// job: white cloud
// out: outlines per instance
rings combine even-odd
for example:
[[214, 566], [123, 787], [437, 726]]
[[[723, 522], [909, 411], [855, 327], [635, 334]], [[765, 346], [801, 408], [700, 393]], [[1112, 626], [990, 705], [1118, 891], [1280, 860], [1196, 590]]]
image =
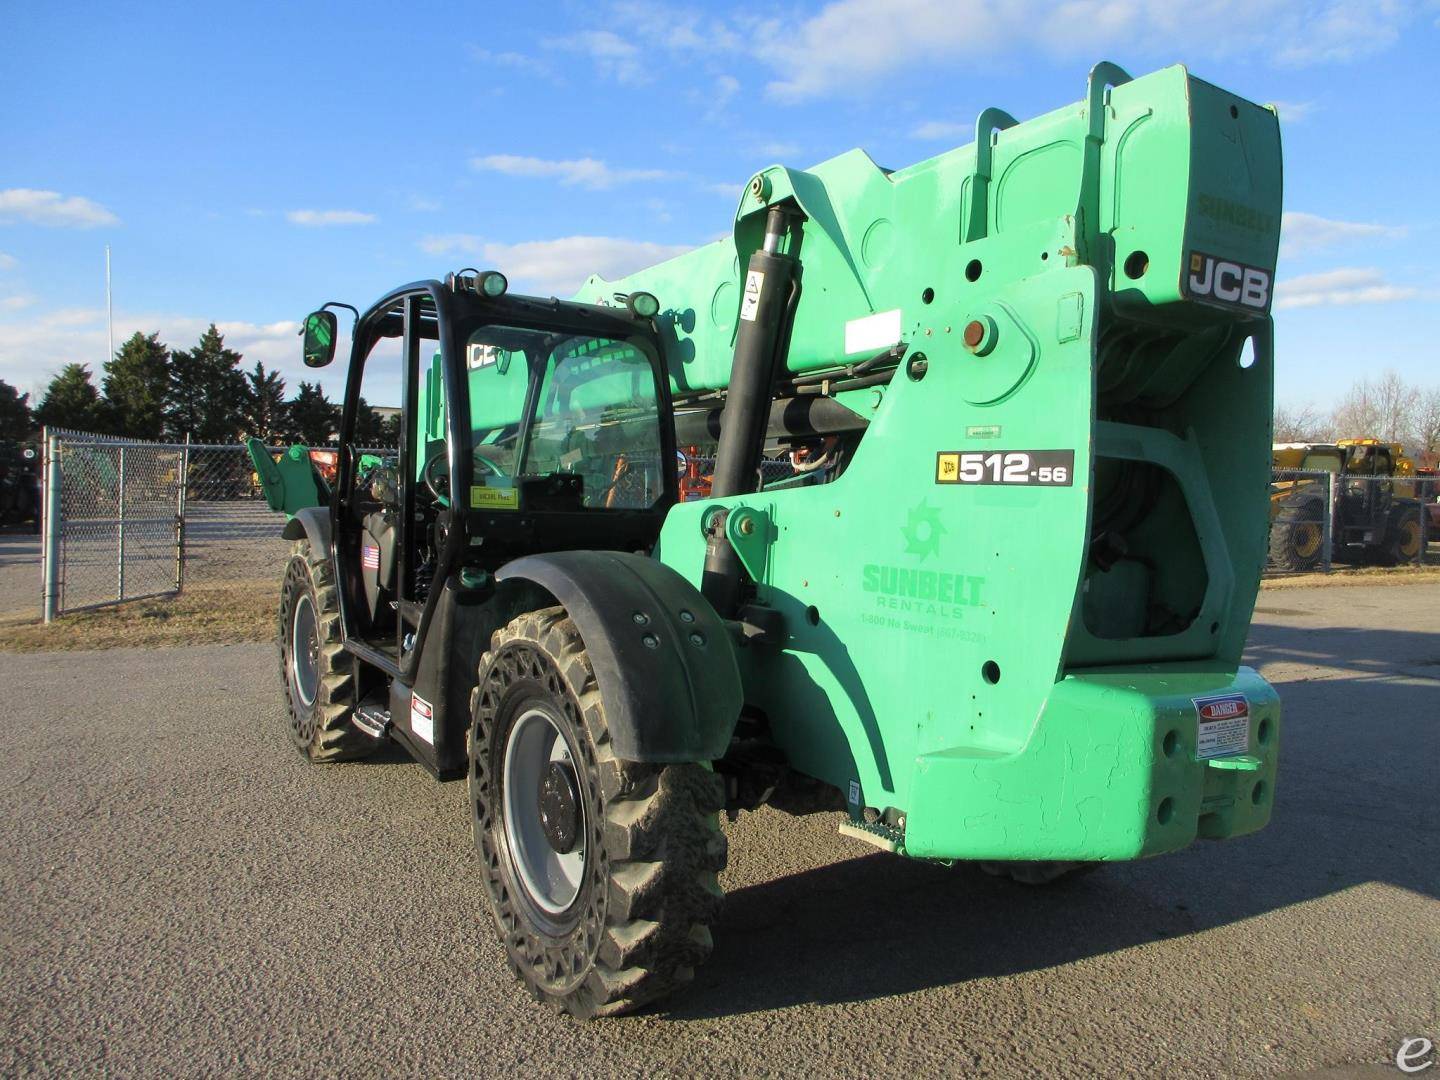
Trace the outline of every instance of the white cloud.
[[1406, 235], [1406, 227], [1342, 221], [1302, 212], [1286, 212], [1282, 215], [1281, 254], [1287, 257], [1297, 257], [1345, 243], [1367, 240], [1400, 238]]
[[471, 158], [471, 167], [479, 171], [494, 171], [505, 175], [536, 178], [553, 178], [565, 185], [576, 185], [594, 189], [605, 189], [621, 183], [667, 179], [673, 175], [668, 171], [653, 169], [633, 169], [613, 168], [603, 161], [589, 157], [569, 160], [552, 160], [526, 156], [505, 154], [494, 154]]
[[1419, 288], [1390, 284], [1377, 268], [1339, 268], [1334, 270], [1296, 277], [1277, 283], [1275, 309], [1341, 306], [1395, 302], [1413, 299], [1420, 295]]
[[0, 297], [0, 311], [17, 311], [32, 306], [34, 302], [34, 297], [27, 294], [15, 294], [8, 296]]
[[1408, 19], [1407, 0], [1330, 0], [1325, 3], [1308, 6], [1298, 34], [1289, 39], [1276, 39], [1283, 44], [1275, 57], [1284, 66], [1302, 66], [1330, 62], [1346, 62], [1381, 51], [1398, 41], [1401, 28]]
[[79, 196], [66, 196], [54, 191], [19, 188], [0, 191], [0, 223], [19, 221], [37, 225], [71, 227], [87, 227], [118, 224], [119, 220], [112, 212], [92, 200]]
[[801, 21], [771, 20], [758, 27], [756, 54], [778, 74], [766, 91], [781, 102], [799, 102], [867, 86], [921, 57], [933, 63], [1038, 50], [1050, 56], [1100, 55], [1121, 48], [1129, 55], [1229, 57], [1253, 56], [1285, 66], [1352, 61], [1390, 47], [1414, 13], [1400, 0], [1211, 0], [1196, 4], [1177, 4], [1170, 0], [1016, 0], [1002, 4], [987, 0], [835, 0]]
[[1293, 102], [1275, 101], [1270, 103], [1274, 106], [1282, 123], [1296, 124], [1304, 122], [1317, 110], [1316, 102]]
[[428, 235], [419, 241], [419, 247], [429, 255], [466, 255], [483, 254], [484, 238], [476, 234], [452, 233]]
[[741, 82], [733, 76], [726, 74], [721, 74], [716, 79], [711, 104], [711, 115], [715, 114], [722, 110], [741, 88]]
[[801, 153], [801, 148], [797, 143], [781, 141], [768, 141], [757, 144], [752, 148], [755, 155], [774, 161], [783, 161], [793, 159]]
[[697, 10], [651, 0], [618, 0], [609, 6], [607, 17], [615, 23], [623, 26], [628, 35], [671, 50], [714, 57], [733, 52], [742, 46], [742, 38], [722, 20]]
[[472, 45], [467, 48], [471, 58], [483, 66], [494, 68], [501, 68], [550, 78], [553, 74], [550, 65], [540, 58], [512, 51], [493, 51]]
[[286, 219], [293, 224], [308, 227], [319, 227], [343, 225], [367, 224], [375, 222], [376, 218], [373, 214], [351, 210], [337, 209], [330, 210], [298, 209], [285, 212]]
[[516, 291], [559, 296], [572, 296], [590, 274], [597, 273], [610, 281], [691, 250], [692, 245], [672, 245], [597, 236], [575, 236], [510, 244], [487, 241], [478, 235], [458, 233], [428, 236], [420, 241], [421, 248], [431, 255], [458, 255], [476, 259], [483, 267], [499, 269], [507, 275]]
[[15, 268], [18, 264], [18, 260], [14, 257], [4, 252], [0, 252], [0, 271], [7, 271]]
[[435, 212], [444, 208], [439, 200], [418, 196], [412, 196], [407, 203], [407, 208], [413, 212]]
[[730, 183], [721, 182], [713, 183], [705, 183], [701, 185], [701, 190], [722, 197], [737, 201], [744, 190], [749, 180]]
[[942, 141], [953, 142], [958, 140], [969, 141], [974, 137], [974, 124], [952, 121], [932, 120], [921, 123], [912, 129], [910, 133], [911, 138], [928, 141]]
[[591, 57], [600, 73], [622, 84], [639, 85], [650, 81], [650, 76], [643, 63], [641, 51], [635, 44], [608, 30], [587, 30], [561, 38], [548, 39], [545, 43], [548, 47], [585, 54]]
[[[42, 393], [49, 380], [67, 362], [87, 363], [98, 381], [107, 357], [107, 328], [104, 308], [57, 308], [18, 319], [0, 320], [0, 379], [37, 394]], [[215, 321], [228, 346], [242, 353], [247, 369], [259, 361], [284, 373], [292, 388], [299, 378], [315, 379], [315, 373], [301, 365], [297, 335], [300, 323], [292, 321], [257, 323], [244, 320], [224, 319]], [[186, 314], [115, 311], [115, 338], [117, 346], [135, 332], [158, 332], [162, 342], [173, 348], [193, 347], [212, 320]]]

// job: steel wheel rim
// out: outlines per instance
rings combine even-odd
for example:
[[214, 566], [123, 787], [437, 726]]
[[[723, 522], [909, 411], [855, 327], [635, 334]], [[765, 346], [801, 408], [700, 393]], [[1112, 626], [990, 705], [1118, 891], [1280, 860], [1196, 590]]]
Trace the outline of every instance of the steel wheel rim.
[[516, 720], [507, 737], [503, 759], [503, 809], [504, 829], [513, 867], [526, 894], [534, 904], [549, 915], [560, 915], [575, 903], [583, 883], [587, 818], [583, 797], [579, 801], [579, 823], [577, 847], [563, 855], [554, 850], [545, 836], [536, 799], [541, 780], [552, 761], [577, 765], [566, 741], [554, 720], [539, 708], [530, 708]]
[[1400, 547], [1402, 555], [1412, 558], [1420, 552], [1420, 528], [1419, 521], [1407, 520], [1402, 527], [1401, 535], [1402, 539]]
[[289, 665], [292, 688], [303, 707], [308, 709], [314, 705], [317, 696], [319, 677], [319, 649], [316, 612], [312, 598], [306, 593], [297, 600], [292, 617], [290, 659]]
[[1298, 526], [1295, 532], [1295, 547], [1297, 555], [1303, 558], [1307, 558], [1315, 554], [1321, 546], [1322, 537], [1320, 527], [1316, 524], [1307, 522]]

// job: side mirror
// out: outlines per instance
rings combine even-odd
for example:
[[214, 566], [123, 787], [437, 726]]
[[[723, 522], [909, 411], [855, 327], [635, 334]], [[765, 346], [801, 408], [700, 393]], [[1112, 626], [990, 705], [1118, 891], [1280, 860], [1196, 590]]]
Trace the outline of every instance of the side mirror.
[[334, 313], [328, 310], [320, 310], [307, 315], [302, 331], [304, 339], [303, 348], [303, 361], [306, 367], [321, 368], [330, 364], [334, 359], [337, 333], [337, 319]]

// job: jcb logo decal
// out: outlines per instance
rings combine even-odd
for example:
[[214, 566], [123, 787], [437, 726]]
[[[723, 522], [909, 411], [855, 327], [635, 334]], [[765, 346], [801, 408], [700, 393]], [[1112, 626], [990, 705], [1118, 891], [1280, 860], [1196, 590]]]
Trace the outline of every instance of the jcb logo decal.
[[1188, 294], [1197, 298], [1207, 298], [1227, 304], [1233, 304], [1260, 311], [1268, 310], [1271, 296], [1271, 276], [1269, 271], [1224, 260], [1198, 252], [1192, 252], [1189, 257]]

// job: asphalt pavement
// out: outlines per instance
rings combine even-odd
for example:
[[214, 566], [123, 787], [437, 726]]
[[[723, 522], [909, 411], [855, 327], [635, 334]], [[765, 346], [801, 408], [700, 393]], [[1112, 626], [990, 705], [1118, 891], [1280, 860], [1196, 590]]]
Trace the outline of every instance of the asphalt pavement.
[[838, 836], [833, 814], [795, 820], [767, 809], [729, 826], [728, 899], [712, 958], [690, 991], [641, 1016], [584, 1025], [543, 1012], [514, 984], [492, 935], [469, 843], [463, 784], [440, 785], [395, 752], [368, 763], [316, 768], [288, 746], [272, 648], [247, 646], [0, 656], [0, 810], [6, 831], [0, 857], [0, 1075], [808, 1075], [1284, 1075], [1368, 1062], [1377, 1076], [1406, 1036], [1440, 1037], [1440, 585], [1271, 590], [1262, 594], [1250, 654], [1281, 691], [1286, 711], [1274, 822], [1262, 834], [1102, 871], [1051, 889], [1027, 889], [976, 872], [904, 861]]

